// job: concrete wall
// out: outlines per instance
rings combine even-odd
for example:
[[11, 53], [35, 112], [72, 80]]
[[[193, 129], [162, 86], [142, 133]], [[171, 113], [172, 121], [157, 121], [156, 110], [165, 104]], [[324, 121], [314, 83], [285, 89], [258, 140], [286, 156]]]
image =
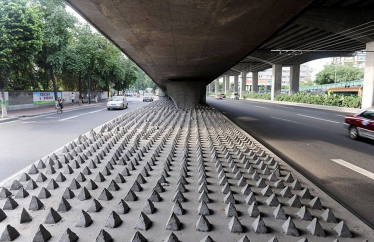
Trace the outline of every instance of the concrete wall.
[[197, 104], [205, 102], [206, 86], [203, 82], [196, 80], [190, 80], [192, 81], [184, 80], [179, 80], [177, 81], [169, 81], [166, 86], [166, 90], [167, 94], [173, 101], [178, 108], [189, 109], [195, 108]]

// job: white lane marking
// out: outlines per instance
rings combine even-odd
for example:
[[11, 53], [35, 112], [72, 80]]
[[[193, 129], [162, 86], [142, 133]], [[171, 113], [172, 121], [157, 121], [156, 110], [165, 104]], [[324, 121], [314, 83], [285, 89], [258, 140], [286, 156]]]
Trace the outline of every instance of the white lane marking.
[[298, 124], [302, 124], [301, 123], [294, 121], [290, 120], [277, 117], [273, 116], [270, 116], [271, 118], [280, 120], [289, 122]]
[[343, 115], [335, 114], [336, 116], [345, 117], [347, 116], [345, 115]]
[[364, 169], [352, 164], [341, 159], [331, 159], [332, 161], [348, 168], [369, 178], [374, 180], [374, 173], [368, 171]]
[[106, 109], [100, 109], [102, 110], [98, 110], [90, 112], [88, 113], [94, 113], [99, 112], [104, 110]]
[[29, 121], [27, 122], [22, 122], [23, 124], [34, 123], [37, 121]]
[[106, 109], [102, 109], [94, 111], [81, 114], [66, 118], [58, 120], [59, 121], [64, 121], [79, 117], [85, 115], [98, 112]]
[[18, 120], [14, 120], [16, 121], [12, 121], [0, 123], [0, 125], [11, 123], [20, 121]]
[[329, 120], [316, 117], [310, 116], [299, 114], [296, 115], [300, 116], [314, 119], [328, 122], [335, 123], [339, 124], [340, 122]]
[[289, 109], [294, 109], [296, 108], [282, 106], [278, 105], [277, 106], [277, 107]]
[[265, 109], [267, 109], [269, 108], [261, 106], [255, 105], [252, 106]]

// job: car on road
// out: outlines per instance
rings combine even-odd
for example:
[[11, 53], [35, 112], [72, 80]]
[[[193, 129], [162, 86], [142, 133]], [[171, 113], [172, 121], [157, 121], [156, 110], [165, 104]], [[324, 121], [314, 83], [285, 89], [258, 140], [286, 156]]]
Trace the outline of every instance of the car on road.
[[222, 99], [222, 95], [220, 94], [216, 94], [215, 97], [215, 99]]
[[226, 98], [226, 95], [223, 93], [221, 93], [222, 98]]
[[354, 115], [347, 115], [345, 118], [344, 128], [348, 130], [348, 133], [350, 138], [355, 140], [361, 137], [369, 138], [374, 140], [374, 108], [370, 108], [368, 109], [362, 110], [358, 113]]
[[239, 94], [236, 92], [235, 92], [231, 95], [231, 99], [235, 100], [239, 100]]
[[107, 110], [116, 109], [124, 109], [128, 107], [128, 103], [126, 99], [126, 97], [122, 96], [114, 96], [110, 98], [109, 99], [107, 103]]
[[148, 101], [146, 102], [150, 101], [153, 102], [153, 97], [151, 93], [145, 93], [143, 97], [143, 102], [144, 102]]

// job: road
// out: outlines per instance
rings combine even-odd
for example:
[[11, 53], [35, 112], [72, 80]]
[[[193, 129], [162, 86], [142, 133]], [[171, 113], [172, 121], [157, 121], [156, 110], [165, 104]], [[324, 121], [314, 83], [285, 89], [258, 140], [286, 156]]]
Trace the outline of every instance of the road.
[[122, 114], [130, 111], [147, 104], [142, 102], [142, 98], [128, 98], [129, 105], [127, 110], [115, 110], [107, 111], [105, 103], [77, 110], [72, 110], [66, 111], [61, 114], [51, 113], [32, 117], [28, 117], [7, 123], [0, 123], [0, 164], [3, 169], [0, 169], [0, 181], [3, 180], [48, 154], [61, 147], [72, 140], [98, 126]]
[[372, 227], [374, 227], [374, 175], [374, 142], [369, 140], [353, 141], [347, 135], [347, 131], [343, 130], [344, 113], [270, 103], [242, 100], [216, 100], [211, 97], [207, 97], [207, 103], [216, 108], [251, 135], [257, 139], [314, 183], [364, 220]]

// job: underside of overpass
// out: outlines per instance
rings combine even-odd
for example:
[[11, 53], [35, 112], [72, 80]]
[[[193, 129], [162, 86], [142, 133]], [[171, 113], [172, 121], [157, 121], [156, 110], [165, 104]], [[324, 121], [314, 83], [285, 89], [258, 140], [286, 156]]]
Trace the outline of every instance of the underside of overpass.
[[[348, 1], [336, 0], [291, 0], [287, 1], [275, 0], [209, 0], [205, 1], [195, 0], [176, 1], [162, 0], [133, 1], [127, 0], [120, 1], [110, 0], [65, 0], [77, 11], [118, 47], [153, 79], [180, 108], [190, 108], [204, 101], [206, 86], [219, 76], [239, 73], [243, 75], [250, 71], [257, 72], [271, 67], [296, 66], [311, 60], [334, 56], [350, 56], [360, 50], [365, 50], [366, 44], [373, 41], [374, 0], [352, 0]], [[367, 95], [374, 96], [372, 88], [366, 88]], [[373, 82], [372, 77], [368, 82]]]

